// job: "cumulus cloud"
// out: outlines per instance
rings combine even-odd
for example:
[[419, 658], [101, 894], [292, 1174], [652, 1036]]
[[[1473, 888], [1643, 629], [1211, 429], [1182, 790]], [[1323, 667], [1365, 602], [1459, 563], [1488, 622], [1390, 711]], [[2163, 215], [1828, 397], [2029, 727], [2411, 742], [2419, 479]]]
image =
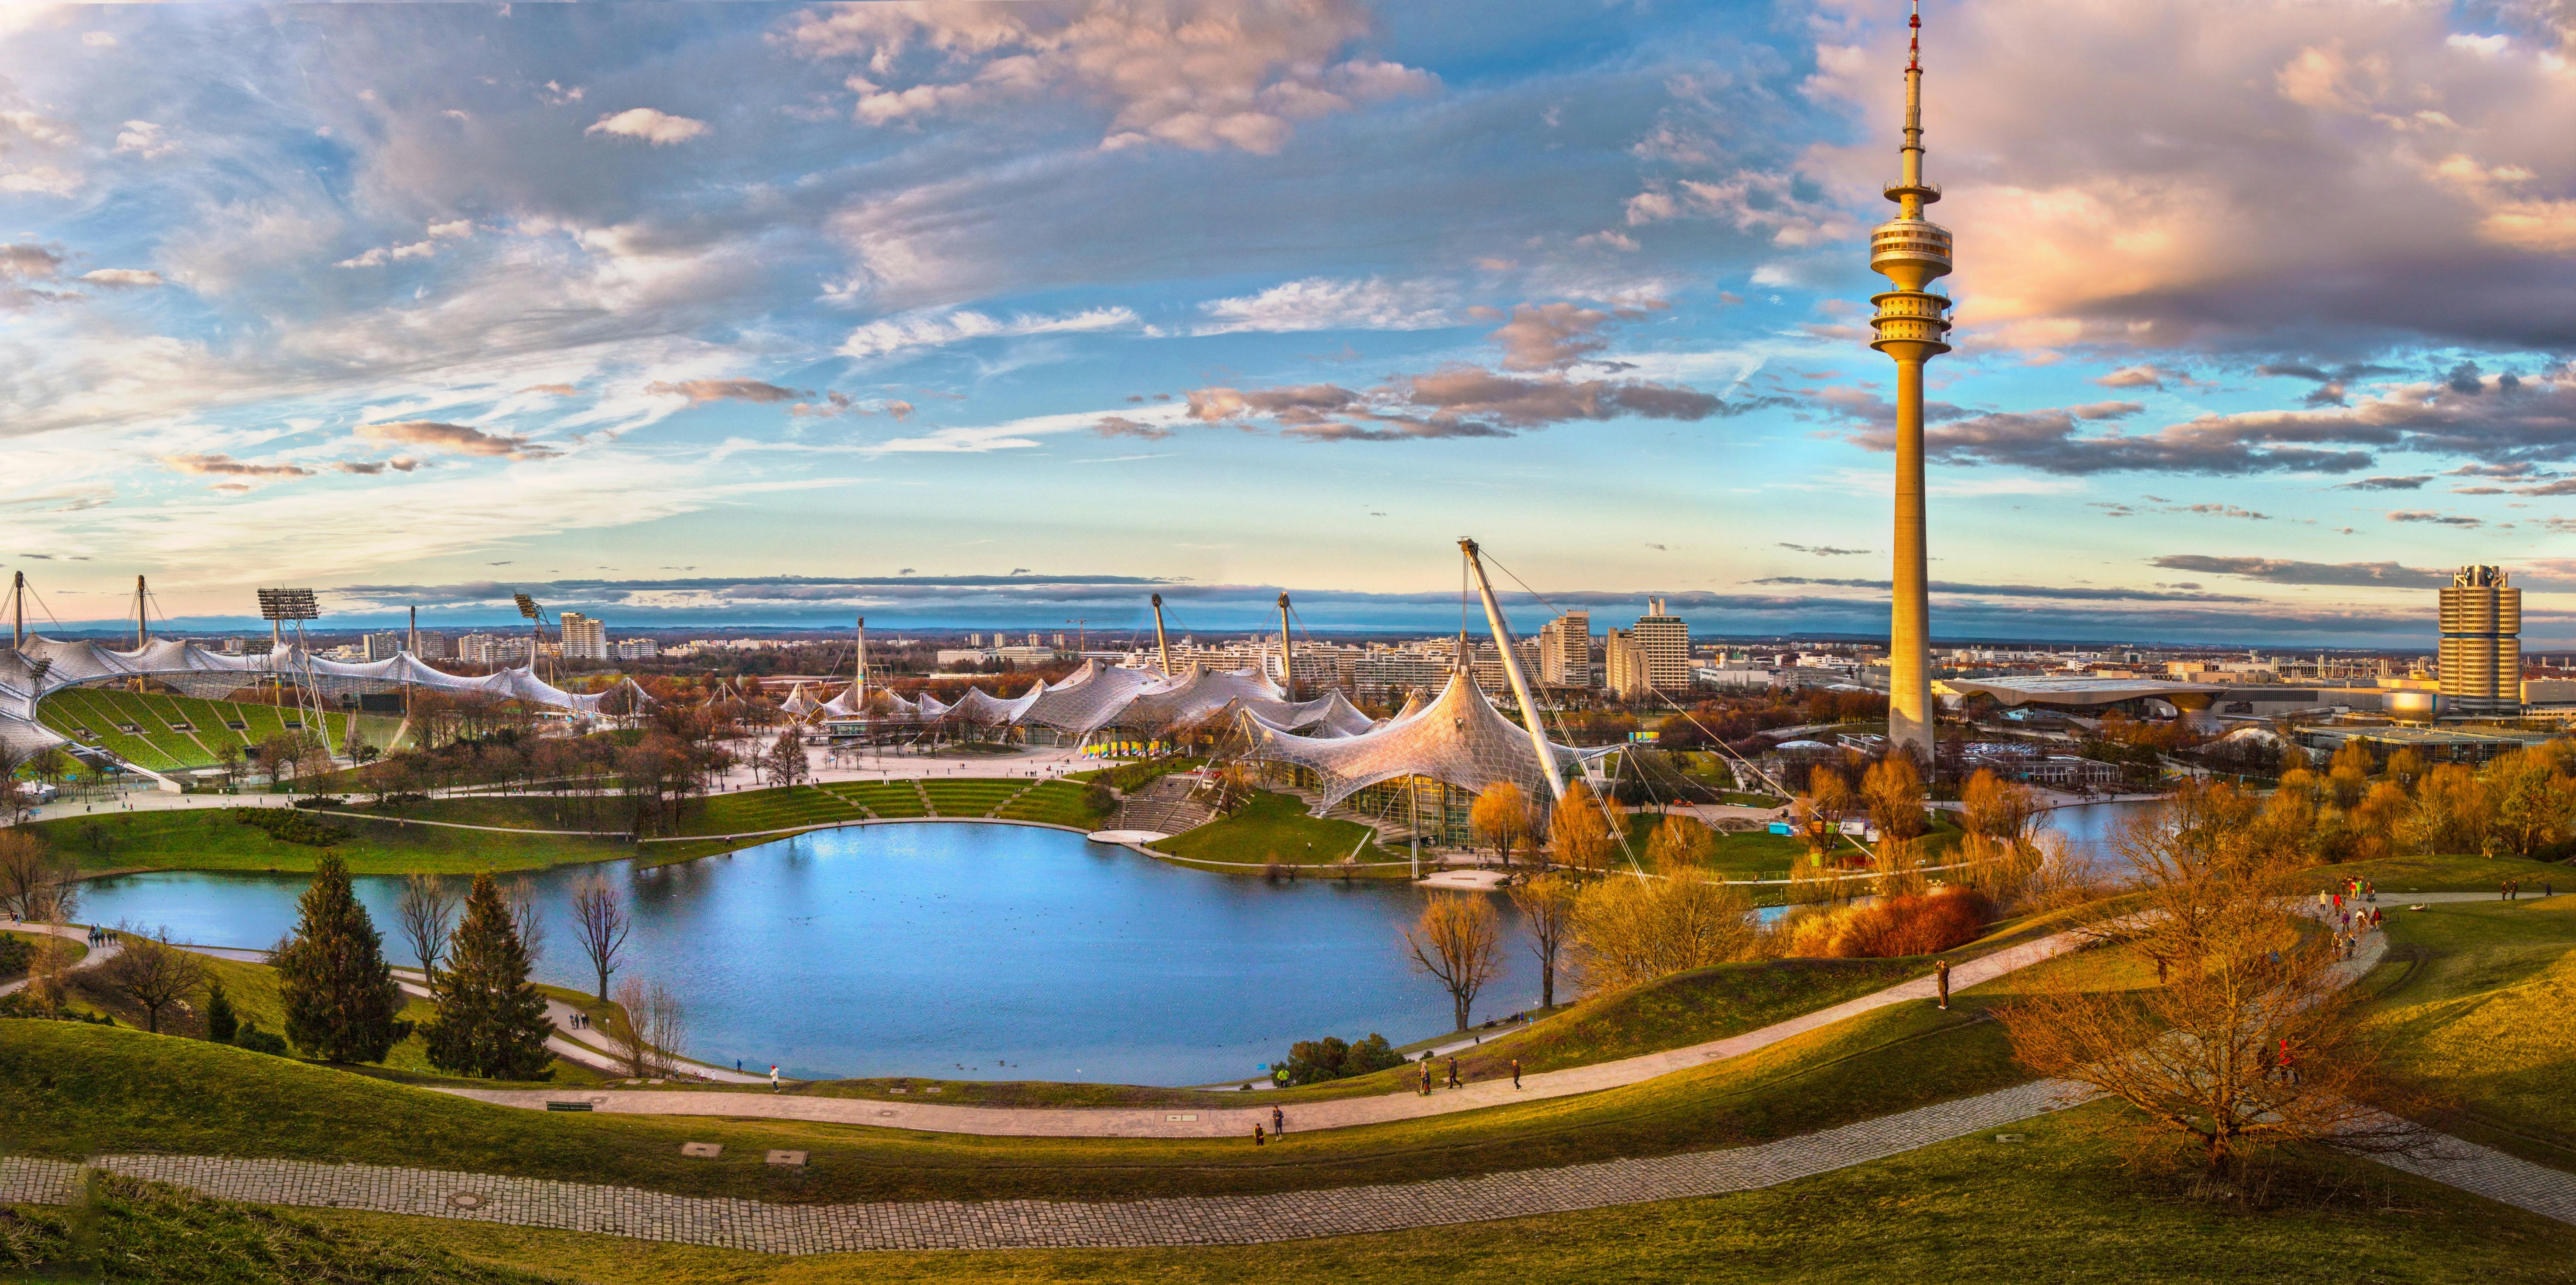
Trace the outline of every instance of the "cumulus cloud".
[[801, 395], [795, 390], [758, 380], [743, 378], [724, 379], [701, 378], [675, 382], [657, 381], [647, 384], [644, 390], [648, 395], [684, 397], [693, 405], [722, 400], [737, 400], [760, 404], [792, 401]]
[[370, 476], [380, 475], [389, 470], [406, 473], [412, 472], [423, 465], [425, 461], [405, 456], [396, 456], [380, 461], [342, 461], [334, 463], [333, 468], [341, 473]]
[[1088, 103], [1106, 116], [1101, 144], [1106, 150], [1158, 143], [1198, 150], [1277, 151], [1299, 122], [1438, 87], [1430, 73], [1387, 61], [1340, 55], [1371, 29], [1370, 15], [1354, 0], [1216, 0], [1183, 8], [1120, 0], [1062, 6], [969, 6], [906, 3], [832, 6], [805, 11], [784, 32], [782, 41], [803, 56], [851, 66], [852, 117], [864, 126], [885, 127], [1031, 100]]
[[1684, 217], [1713, 219], [1782, 247], [1805, 248], [1849, 239], [1860, 234], [1861, 223], [1813, 181], [1777, 171], [1739, 170], [1717, 181], [1685, 179], [1667, 185], [1657, 184], [1629, 199], [1625, 207], [1625, 222], [1633, 227]]
[[124, 122], [115, 139], [114, 149], [117, 153], [134, 155], [145, 160], [159, 160], [180, 151], [178, 144], [166, 136], [162, 126], [153, 122], [141, 120], [129, 120]]
[[517, 460], [551, 459], [561, 452], [520, 435], [491, 433], [470, 426], [423, 420], [361, 424], [354, 432], [362, 440], [425, 446], [467, 455], [501, 457]]
[[[2259, 353], [2310, 338], [2320, 347], [2366, 352], [2406, 338], [2555, 351], [2576, 323], [2576, 260], [2565, 252], [2576, 223], [2576, 159], [2553, 124], [2576, 114], [2576, 83], [2564, 74], [2556, 41], [2463, 32], [2479, 10], [2446, 5], [2231, 4], [2196, 10], [2192, 22], [2143, 27], [2120, 0], [2005, 0], [1946, 11], [1940, 21], [1929, 161], [1962, 233], [1959, 276], [1962, 327], [2026, 347], [2215, 345]], [[1906, 56], [1898, 8], [1872, 8], [1869, 23], [1827, 24], [1809, 95], [1842, 101], [1873, 126], [1860, 144], [1811, 152], [1803, 169], [1862, 200], [1885, 178], [1887, 97]]]
[[471, 220], [453, 220], [427, 224], [423, 240], [415, 242], [374, 247], [358, 255], [336, 262], [333, 266], [341, 268], [360, 268], [377, 267], [399, 261], [430, 258], [438, 254], [444, 242], [470, 237], [475, 229]]
[[843, 356], [866, 358], [984, 338], [1107, 331], [1140, 326], [1140, 317], [1127, 307], [1103, 307], [1062, 315], [1018, 314], [1004, 319], [969, 310], [913, 313], [871, 322], [856, 328], [838, 349]]
[[2341, 484], [2334, 489], [2367, 491], [2412, 490], [2419, 489], [2432, 479], [2427, 475], [2411, 475], [2407, 476], [2375, 476]]
[[636, 139], [657, 146], [669, 146], [687, 142], [708, 135], [712, 129], [705, 121], [669, 114], [650, 107], [638, 107], [601, 116], [596, 122], [585, 129], [584, 133]]
[[1211, 300], [1198, 305], [1208, 319], [1191, 332], [1202, 335], [1244, 332], [1291, 332], [1342, 329], [1383, 330], [1414, 330], [1456, 325], [1446, 306], [1448, 288], [1425, 281], [1391, 283], [1375, 277], [1353, 280], [1315, 277], [1286, 282], [1251, 295]]

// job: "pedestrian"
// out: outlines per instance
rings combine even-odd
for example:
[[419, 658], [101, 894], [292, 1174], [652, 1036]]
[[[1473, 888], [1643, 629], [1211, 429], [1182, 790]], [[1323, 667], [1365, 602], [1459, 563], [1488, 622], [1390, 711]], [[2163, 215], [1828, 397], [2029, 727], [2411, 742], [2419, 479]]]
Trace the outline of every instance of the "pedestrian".
[[773, 1093], [780, 1092], [780, 1080], [779, 1067], [773, 1063], [769, 1070], [769, 1078]]
[[1453, 1055], [1448, 1059], [1447, 1068], [1447, 1087], [1454, 1088], [1463, 1087], [1458, 1070], [1457, 1058]]
[[2499, 887], [2499, 900], [2506, 900], [2509, 892], [2510, 884], [2505, 882], [2500, 882]]
[[1521, 1087], [1521, 1065], [1518, 1059], [1514, 1058], [1511, 1063], [1511, 1072], [1513, 1087], [1518, 1091]]
[[1266, 1139], [1262, 1126], [1257, 1121], [1252, 1132], [1256, 1147], [1265, 1145]]
[[741, 1073], [742, 1060], [737, 1057], [735, 1069], [737, 1074]]
[[1936, 961], [1936, 972], [1938, 991], [1938, 1007], [1945, 1012], [1949, 1006], [1951, 964], [1944, 958]]
[[1285, 1136], [1284, 1111], [1279, 1107], [1274, 1105], [1272, 1113], [1272, 1130], [1275, 1135]]
[[1420, 1095], [1429, 1096], [1433, 1091], [1432, 1073], [1428, 1053], [1420, 1064]]

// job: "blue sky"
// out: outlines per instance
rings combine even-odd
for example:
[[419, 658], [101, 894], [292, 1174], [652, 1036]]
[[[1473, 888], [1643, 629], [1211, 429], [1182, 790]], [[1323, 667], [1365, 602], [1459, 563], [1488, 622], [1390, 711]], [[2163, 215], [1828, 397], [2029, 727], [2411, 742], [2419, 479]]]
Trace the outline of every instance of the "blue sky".
[[[1710, 632], [1884, 628], [1887, 363], [1864, 347], [1866, 229], [1890, 208], [1904, 9], [1887, 3], [1097, 3], [10, 6], [0, 32], [0, 432], [9, 436], [8, 551], [62, 622], [115, 616], [139, 570], [173, 620], [240, 615], [255, 584], [315, 583], [337, 619], [502, 620], [514, 588], [627, 625], [726, 620], [1133, 625], [1155, 589], [1196, 629], [1253, 625], [1285, 586], [1312, 628], [1454, 623], [1461, 534], [1552, 600], [1617, 620], [1661, 591]], [[2416, 645], [2430, 636], [2430, 587], [2464, 561], [2504, 562], [2529, 589], [2532, 641], [2570, 640], [2576, 444], [2576, 161], [2562, 145], [2576, 82], [2549, 6], [2247, 1], [2169, 9], [2078, 0], [1932, 1], [1927, 17], [1929, 165], [1958, 244], [1959, 351], [1934, 365], [1932, 540], [1936, 634]]]

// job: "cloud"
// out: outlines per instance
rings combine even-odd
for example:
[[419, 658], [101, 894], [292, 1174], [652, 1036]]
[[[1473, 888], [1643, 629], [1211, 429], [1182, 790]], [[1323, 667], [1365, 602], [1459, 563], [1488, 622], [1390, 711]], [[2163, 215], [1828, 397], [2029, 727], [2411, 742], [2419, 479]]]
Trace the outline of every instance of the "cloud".
[[[2375, 457], [2364, 451], [2326, 451], [2307, 445], [2271, 445], [2259, 431], [2235, 431], [2216, 416], [2147, 433], [2083, 434], [2080, 424], [2137, 412], [2137, 403], [2099, 403], [2094, 405], [2032, 411], [1967, 414], [1954, 407], [1929, 406], [1926, 413], [1937, 420], [1945, 410], [1955, 418], [1926, 426], [1926, 459], [1948, 464], [2010, 466], [2069, 476], [2128, 471], [2217, 474], [2243, 474], [2269, 471], [2348, 472], [2368, 466]], [[1837, 412], [1866, 420], [1869, 426], [1848, 435], [1848, 439], [1872, 451], [1887, 452], [1895, 448], [1893, 406], [1875, 395], [1846, 389], [1822, 391], [1812, 398]]]
[[737, 400], [760, 404], [790, 401], [801, 395], [795, 390], [762, 381], [744, 378], [719, 379], [701, 378], [675, 382], [657, 381], [647, 384], [644, 390], [650, 396], [683, 396], [693, 405], [722, 400]]
[[1808, 546], [1780, 541], [1777, 547], [1818, 556], [1851, 556], [1865, 554], [1871, 551], [1856, 549], [1846, 549], [1829, 546]]
[[2433, 511], [2419, 510], [2400, 510], [2388, 512], [2385, 516], [2388, 521], [2401, 523], [2428, 524], [2467, 527], [2478, 527], [2486, 525], [2482, 519], [2458, 515], [2449, 515]]
[[501, 457], [517, 460], [536, 460], [556, 457], [561, 452], [520, 435], [490, 433], [469, 426], [422, 420], [360, 424], [354, 434], [363, 440], [420, 445], [467, 455]]
[[226, 454], [180, 454], [160, 457], [161, 465], [173, 472], [192, 475], [269, 480], [312, 477], [316, 470], [292, 463], [254, 463], [237, 460]]
[[379, 461], [342, 461], [334, 463], [333, 468], [341, 473], [370, 476], [381, 475], [389, 469], [398, 472], [409, 473], [422, 466], [426, 462], [411, 457], [397, 456]]
[[1299, 123], [1400, 96], [1430, 93], [1439, 82], [1425, 71], [1363, 56], [1336, 60], [1349, 44], [1370, 33], [1372, 16], [1354, 0], [1213, 0], [1184, 8], [1096, 1], [1066, 6], [843, 5], [806, 10], [784, 32], [782, 42], [802, 56], [851, 66], [852, 118], [872, 128], [912, 125], [935, 116], [988, 113], [1001, 104], [1034, 101], [1102, 113], [1100, 148], [1112, 150], [1158, 143], [1196, 150], [1278, 151]]
[[1292, 332], [1346, 329], [1373, 330], [1419, 330], [1457, 324], [1446, 308], [1447, 287], [1424, 281], [1390, 283], [1376, 277], [1354, 280], [1313, 277], [1279, 284], [1252, 295], [1215, 299], [1198, 305], [1209, 320], [1193, 328], [1192, 334], [1207, 335], [1246, 332]]
[[517, 391], [524, 393], [533, 393], [561, 397], [571, 397], [578, 394], [577, 386], [569, 383], [544, 383], [525, 386]]
[[2096, 378], [2093, 382], [2110, 388], [2152, 387], [2162, 389], [2167, 380], [2175, 377], [2157, 365], [2135, 364], [2121, 367]]
[[2368, 491], [2408, 490], [2419, 489], [2432, 479], [2427, 475], [2411, 475], [2407, 476], [2375, 476], [2341, 484], [2333, 489]]
[[[2556, 352], [2576, 324], [2576, 260], [2565, 252], [2576, 223], [2576, 159], [2550, 124], [2576, 114], [2576, 93], [2552, 40], [2471, 36], [2491, 8], [2430, 4], [2334, 6], [2325, 25], [2311, 6], [2262, 2], [2213, 7], [2190, 23], [2141, 28], [2133, 7], [2110, 0], [2004, 0], [1945, 11], [1940, 20], [1929, 160], [1961, 227], [1958, 318], [1967, 333], [2022, 347], [2219, 348], [2270, 354], [2292, 345], [2362, 352], [2413, 341]], [[1799, 170], [1854, 196], [1874, 192], [1887, 165], [1888, 86], [1900, 84], [1906, 46], [1900, 9], [1835, 6], [1805, 91], [1869, 124], [1858, 142], [1812, 151]]]
[[1561, 369], [1607, 348], [1608, 340], [1598, 332], [1613, 317], [1605, 311], [1560, 302], [1541, 305], [1522, 304], [1513, 309], [1510, 321], [1487, 336], [1503, 350], [1503, 368], [1521, 371]]
[[176, 142], [167, 138], [162, 127], [156, 123], [142, 120], [129, 120], [124, 122], [115, 139], [114, 152], [121, 154], [131, 154], [145, 160], [156, 160], [165, 158], [181, 150]]
[[862, 359], [976, 339], [1055, 333], [1099, 332], [1140, 326], [1140, 318], [1127, 307], [1103, 307], [1063, 315], [1018, 314], [1005, 319], [970, 310], [912, 314], [871, 322], [856, 328], [838, 349], [843, 356]]
[[1100, 418], [1093, 426], [1093, 431], [1104, 438], [1131, 437], [1147, 440], [1160, 440], [1170, 437], [1174, 431], [1167, 425], [1143, 422], [1121, 416], [1112, 415]]
[[1669, 185], [1655, 183], [1626, 202], [1624, 219], [1631, 228], [1675, 218], [1706, 218], [1726, 223], [1738, 231], [1764, 236], [1771, 245], [1804, 249], [1857, 237], [1862, 224], [1811, 179], [1784, 172], [1740, 169], [1720, 180], [1684, 179]]
[[112, 289], [160, 287], [167, 284], [157, 271], [136, 269], [96, 269], [80, 274], [79, 281]]
[[118, 46], [119, 42], [116, 36], [109, 32], [96, 30], [83, 33], [81, 44], [88, 48], [113, 48]]
[[[2159, 601], [2245, 603], [2262, 601], [2253, 597], [2209, 592], [2181, 592], [2141, 589], [1991, 584], [1933, 581], [1927, 587], [1934, 592], [1982, 596], [2029, 598], [2063, 601]], [[1788, 576], [1765, 578], [1747, 582], [1758, 585], [1805, 585], [1886, 591], [1892, 588], [1890, 581], [1858, 578], [1829, 578]]]
[[2321, 563], [2247, 556], [2166, 555], [2153, 558], [2151, 565], [2163, 569], [2208, 574], [2228, 575], [2278, 584], [2389, 588], [2424, 588], [2448, 585], [2452, 576], [2447, 572], [2406, 567], [2394, 562]]
[[711, 132], [711, 127], [704, 121], [668, 114], [654, 108], [639, 107], [601, 116], [596, 122], [585, 129], [584, 134], [600, 134], [641, 140], [655, 146], [671, 146], [703, 137]]

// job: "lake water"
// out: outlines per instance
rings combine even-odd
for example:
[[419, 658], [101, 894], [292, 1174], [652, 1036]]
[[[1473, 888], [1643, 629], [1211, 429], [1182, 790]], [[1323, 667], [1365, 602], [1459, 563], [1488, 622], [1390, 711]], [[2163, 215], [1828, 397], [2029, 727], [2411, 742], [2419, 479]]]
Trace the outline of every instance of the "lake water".
[[[776, 1060], [793, 1077], [886, 1076], [1193, 1084], [1252, 1077], [1296, 1040], [1380, 1032], [1399, 1044], [1451, 1027], [1446, 991], [1409, 967], [1399, 935], [1425, 897], [1409, 885], [1321, 879], [1275, 882], [1182, 869], [1061, 831], [1000, 825], [922, 824], [828, 830], [708, 859], [640, 870], [622, 862], [529, 874], [550, 926], [539, 979], [585, 990], [594, 988], [565, 914], [574, 884], [596, 872], [624, 891], [636, 923], [627, 947], [631, 974], [664, 982], [688, 1005], [688, 1055], [757, 1070]], [[91, 882], [82, 911], [93, 922], [167, 926], [176, 941], [265, 948], [291, 929], [304, 877], [162, 871]], [[1475, 1006], [1478, 1021], [1537, 1004], [1536, 966], [1507, 898], [1494, 897], [1504, 920], [1502, 969]], [[416, 963], [392, 927], [399, 879], [355, 880], [396, 964]]]
[[2068, 837], [2078, 848], [2092, 854], [2097, 863], [2117, 872], [2126, 868], [2126, 864], [2107, 852], [2105, 844], [2116, 826], [2126, 818], [2153, 814], [2166, 805], [2160, 799], [2077, 804], [2053, 809], [2042, 814], [2045, 824]]

